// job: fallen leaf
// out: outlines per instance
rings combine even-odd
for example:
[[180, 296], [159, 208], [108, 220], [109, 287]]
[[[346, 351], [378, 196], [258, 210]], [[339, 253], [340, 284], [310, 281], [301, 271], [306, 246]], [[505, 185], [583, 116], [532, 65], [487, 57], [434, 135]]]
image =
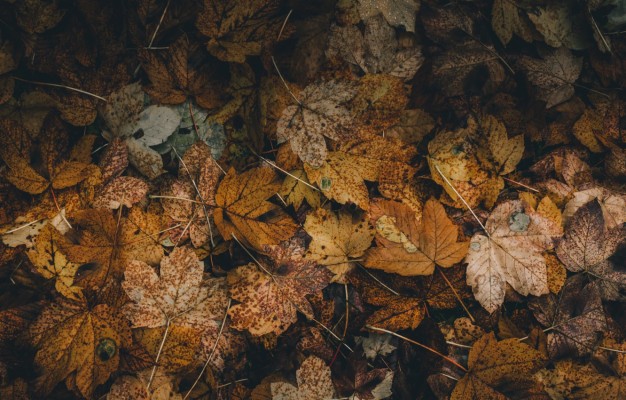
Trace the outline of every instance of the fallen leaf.
[[472, 287], [475, 297], [487, 311], [493, 312], [503, 303], [507, 283], [520, 294], [525, 295], [531, 294], [537, 296], [548, 293], [547, 272], [545, 261], [541, 253], [553, 247], [553, 240], [562, 235], [562, 229], [552, 221], [526, 206], [520, 201], [508, 201], [497, 206], [492, 212], [485, 225], [486, 232], [475, 234], [470, 241], [469, 251], [465, 260], [468, 264], [467, 271], [467, 282]]
[[420, 7], [420, 2], [413, 0], [358, 0], [357, 9], [362, 20], [376, 15], [381, 14], [389, 25], [396, 27], [403, 27], [408, 32], [414, 32], [416, 15]]
[[574, 192], [572, 197], [567, 203], [563, 212], [563, 219], [567, 222], [578, 210], [582, 206], [594, 200], [597, 200], [601, 208], [606, 229], [613, 229], [621, 226], [626, 220], [626, 195], [615, 193], [605, 188], [599, 186], [585, 190]]
[[293, 205], [296, 211], [300, 208], [304, 201], [312, 208], [318, 208], [321, 204], [321, 197], [320, 192], [311, 185], [304, 170], [292, 170], [285, 178], [280, 189], [279, 193], [288, 205]]
[[569, 49], [576, 50], [581, 50], [586, 48], [591, 44], [589, 39], [581, 28], [585, 23], [583, 15], [571, 4], [564, 2], [550, 2], [544, 7], [537, 7], [534, 11], [527, 14], [537, 30], [541, 33], [546, 43], [555, 48], [563, 46]]
[[625, 388], [624, 378], [620, 376], [613, 376], [601, 374], [592, 364], [583, 364], [577, 363], [571, 360], [563, 360], [555, 363], [553, 369], [545, 369], [538, 371], [535, 375], [543, 386], [544, 390], [553, 399], [563, 400], [566, 399], [578, 400], [594, 398], [600, 398], [610, 400], [617, 400], [621, 398]]
[[[381, 269], [386, 272], [395, 273], [406, 276], [421, 275], [429, 275], [433, 273], [436, 265], [448, 268], [463, 259], [467, 253], [468, 242], [457, 242], [458, 229], [449, 219], [443, 206], [434, 199], [430, 199], [424, 204], [423, 214], [419, 220], [408, 207], [399, 204], [387, 201], [379, 203], [380, 209], [373, 212], [381, 217], [376, 220], [377, 233], [385, 239], [377, 240], [377, 247], [368, 250], [364, 264], [369, 268]], [[421, 228], [417, 226], [421, 218]], [[383, 232], [391, 230], [391, 235]]]
[[357, 220], [347, 213], [335, 213], [321, 208], [307, 215], [304, 225], [304, 229], [313, 239], [309, 246], [310, 256], [321, 264], [326, 266], [334, 275], [331, 282], [345, 283], [347, 274], [353, 269], [354, 265], [351, 260], [362, 256], [369, 247], [374, 235], [372, 226], [363, 218]]
[[275, 382], [271, 383], [271, 394], [273, 399], [290, 400], [297, 400], [312, 399], [327, 400], [335, 397], [335, 392], [331, 378], [331, 370], [319, 357], [311, 356], [303, 361], [296, 373], [297, 387], [287, 382]]
[[518, 36], [527, 42], [532, 42], [533, 38], [532, 32], [530, 24], [525, 15], [518, 7], [518, 5], [507, 0], [494, 0], [492, 8], [492, 13], [491, 25], [494, 31], [502, 43], [507, 46], [514, 34]]

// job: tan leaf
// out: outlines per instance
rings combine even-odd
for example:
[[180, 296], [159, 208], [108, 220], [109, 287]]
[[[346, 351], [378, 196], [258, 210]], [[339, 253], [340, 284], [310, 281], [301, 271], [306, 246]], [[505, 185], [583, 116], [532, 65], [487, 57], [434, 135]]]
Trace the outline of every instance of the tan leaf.
[[563, 212], [563, 219], [567, 222], [576, 212], [580, 207], [595, 199], [599, 202], [604, 218], [604, 223], [607, 229], [612, 229], [621, 225], [626, 221], [626, 196], [618, 193], [614, 193], [602, 187], [599, 186], [589, 189], [573, 193], [573, 198], [567, 203]]
[[293, 205], [295, 210], [299, 209], [305, 200], [312, 208], [318, 208], [321, 203], [321, 199], [320, 192], [316, 190], [312, 187], [307, 185], [308, 181], [307, 175], [304, 170], [300, 169], [301, 170], [294, 170], [289, 173], [292, 175], [287, 175], [281, 186], [279, 193], [284, 199], [287, 204]]
[[144, 181], [140, 179], [128, 176], [119, 176], [106, 185], [97, 195], [96, 199], [92, 203], [92, 208], [104, 208], [117, 209], [122, 206], [129, 208], [144, 199], [148, 191], [148, 184]]
[[553, 247], [553, 240], [562, 234], [562, 228], [549, 219], [537, 213], [520, 201], [509, 201], [496, 206], [485, 224], [488, 236], [480, 233], [472, 237], [467, 256], [467, 282], [473, 289], [475, 297], [487, 311], [494, 312], [504, 301], [506, 283], [510, 284], [516, 291], [523, 295], [531, 294], [537, 296], [548, 293], [547, 273], [545, 261], [541, 253]]
[[216, 207], [213, 213], [214, 219], [220, 233], [225, 240], [231, 240], [234, 234], [238, 239], [246, 242], [259, 250], [264, 245], [276, 244], [292, 236], [298, 226], [277, 205], [266, 201], [280, 190], [280, 184], [273, 169], [262, 167], [249, 170], [239, 175], [231, 168], [218, 187], [216, 195]]
[[304, 229], [313, 239], [309, 246], [309, 250], [312, 258], [327, 267], [334, 275], [332, 282], [346, 283], [346, 275], [353, 267], [352, 259], [361, 257], [369, 247], [374, 235], [372, 226], [363, 218], [357, 220], [347, 213], [334, 213], [321, 208], [313, 212], [309, 213], [304, 224]]
[[315, 356], [310, 356], [303, 361], [296, 373], [297, 387], [287, 382], [275, 382], [271, 383], [271, 394], [274, 399], [289, 400], [302, 400], [306, 399], [327, 400], [331, 399], [335, 397], [335, 392], [331, 378], [331, 370], [322, 359]]
[[176, 385], [174, 377], [165, 373], [161, 370], [157, 370], [152, 380], [150, 389], [146, 389], [150, 379], [152, 368], [139, 372], [138, 376], [124, 375], [117, 378], [111, 387], [108, 394], [106, 396], [106, 400], [183, 400], [183, 395], [176, 390]]
[[[386, 213], [376, 220], [377, 232], [385, 237], [386, 241], [378, 241], [378, 246], [371, 249], [367, 252], [365, 263], [367, 267], [407, 276], [432, 274], [436, 264], [447, 268], [462, 260], [467, 252], [468, 242], [457, 242], [458, 228], [450, 221], [442, 205], [434, 199], [430, 199], [425, 204], [421, 218], [421, 228], [418, 228], [419, 220], [409, 208], [392, 202], [382, 202], [382, 206], [388, 209], [378, 213]], [[384, 227], [386, 221], [392, 221], [397, 230], [392, 235], [381, 232], [385, 229], [393, 231], [393, 227]]]

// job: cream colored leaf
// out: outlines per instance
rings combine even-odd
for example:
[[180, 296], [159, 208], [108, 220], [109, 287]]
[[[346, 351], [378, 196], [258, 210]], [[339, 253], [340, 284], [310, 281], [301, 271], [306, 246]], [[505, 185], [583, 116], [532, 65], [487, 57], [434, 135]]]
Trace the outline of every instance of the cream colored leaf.
[[160, 154], [154, 150], [146, 146], [132, 138], [130, 138], [125, 141], [128, 149], [128, 158], [131, 164], [144, 175], [150, 179], [155, 179], [166, 171], [163, 168], [163, 161]]
[[346, 282], [346, 274], [351, 271], [354, 265], [351, 259], [361, 257], [369, 247], [374, 235], [373, 227], [363, 218], [357, 220], [347, 213], [335, 213], [321, 208], [307, 215], [304, 225], [304, 229], [313, 239], [309, 247], [310, 256], [320, 263], [327, 266], [329, 270], [335, 274], [331, 282]]
[[331, 378], [331, 370], [322, 359], [315, 356], [310, 356], [303, 361], [296, 373], [297, 387], [287, 382], [275, 382], [271, 383], [271, 393], [274, 400], [327, 400], [335, 398], [335, 392]]
[[548, 293], [547, 270], [545, 260], [541, 253], [553, 247], [553, 240], [562, 235], [562, 228], [553, 221], [541, 215], [519, 201], [508, 201], [497, 206], [492, 212], [485, 225], [489, 236], [482, 234], [475, 234], [471, 241], [468, 254], [465, 260], [468, 264], [467, 271], [467, 283], [472, 287], [475, 297], [488, 312], [494, 312], [503, 302], [507, 282], [518, 292], [523, 295], [531, 294], [537, 296]]
[[593, 188], [573, 193], [572, 199], [567, 203], [563, 212], [563, 218], [566, 223], [580, 207], [597, 198], [601, 207], [604, 218], [604, 222], [607, 229], [612, 229], [626, 222], [626, 195], [614, 193], [602, 187], [598, 186]]

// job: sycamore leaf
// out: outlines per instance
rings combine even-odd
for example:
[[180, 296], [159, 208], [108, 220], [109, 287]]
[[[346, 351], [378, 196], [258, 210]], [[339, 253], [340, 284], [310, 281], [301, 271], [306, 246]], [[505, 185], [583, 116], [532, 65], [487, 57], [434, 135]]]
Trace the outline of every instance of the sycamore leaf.
[[[197, 328], [173, 324], [168, 328], [164, 326], [157, 328], [139, 328], [133, 329], [133, 336], [134, 342], [139, 344], [143, 349], [147, 356], [150, 365], [156, 364], [165, 371], [171, 373], [176, 373], [188, 367], [197, 365], [202, 354], [201, 347], [201, 336]], [[165, 342], [163, 339], [166, 329], [168, 332]], [[156, 362], [157, 354], [160, 354], [157, 364]]]
[[241, 174], [237, 174], [234, 168], [230, 169], [218, 187], [215, 197], [216, 207], [213, 213], [213, 217], [220, 233], [225, 240], [231, 240], [234, 234], [238, 239], [246, 242], [259, 250], [264, 245], [276, 244], [292, 236], [297, 227], [290, 217], [283, 212], [280, 207], [267, 200], [280, 190], [280, 184], [273, 169], [264, 167], [249, 170]]
[[434, 199], [429, 199], [425, 204], [421, 218], [421, 228], [416, 227], [420, 222], [409, 207], [389, 201], [379, 202], [380, 209], [375, 211], [375, 215], [380, 217], [376, 219], [376, 225], [377, 231], [384, 239], [378, 241], [378, 246], [369, 250], [365, 262], [367, 267], [407, 276], [420, 275], [429, 275], [433, 273], [436, 265], [448, 268], [463, 259], [467, 252], [468, 242], [457, 242], [458, 229], [449, 219], [443, 206]]
[[514, 33], [528, 43], [533, 41], [532, 29], [529, 22], [521, 11], [516, 3], [506, 0], [494, 0], [492, 8], [492, 15], [491, 24], [494, 31], [503, 44], [507, 45], [512, 38]]
[[551, 108], [568, 100], [574, 95], [574, 84], [579, 76], [582, 69], [582, 58], [577, 58], [565, 46], [554, 50], [546, 51], [541, 60], [524, 56], [520, 58], [518, 64], [526, 73], [529, 80], [536, 88], [538, 92], [538, 97], [546, 103], [546, 108]]
[[282, 333], [293, 323], [297, 320], [297, 310], [310, 319], [314, 318], [313, 308], [305, 296], [318, 292], [327, 286], [330, 276], [329, 272], [312, 261], [303, 258], [304, 254], [303, 241], [296, 239], [292, 239], [278, 246], [267, 246], [266, 250], [275, 263], [275, 268], [271, 268], [266, 272], [261, 270], [254, 263], [239, 267], [228, 274], [229, 296], [240, 303], [231, 307], [229, 311], [232, 327], [239, 330], [248, 330], [251, 334], [258, 336], [273, 333], [278, 335]]
[[148, 191], [148, 184], [144, 181], [140, 179], [128, 176], [120, 176], [115, 178], [102, 189], [96, 196], [96, 198], [92, 203], [92, 208], [102, 208], [117, 209], [122, 206], [129, 208], [144, 199]]
[[473, 289], [475, 297], [487, 311], [493, 312], [503, 303], [507, 282], [515, 290], [523, 295], [531, 294], [537, 296], [548, 293], [547, 272], [545, 260], [541, 253], [553, 247], [553, 240], [562, 234], [561, 227], [554, 222], [533, 210], [518, 200], [502, 203], [493, 210], [485, 225], [488, 237], [481, 233], [476, 234], [472, 237], [467, 256], [465, 260], [468, 264], [467, 271], [467, 282]]
[[46, 279], [55, 279], [55, 289], [64, 296], [72, 300], [80, 301], [83, 295], [80, 287], [73, 286], [74, 281], [74, 277], [80, 265], [69, 261], [66, 256], [60, 250], [67, 241], [52, 225], [46, 224], [41, 230], [36, 238], [34, 247], [27, 252], [28, 257], [35, 267], [38, 273]]
[[610, 400], [618, 400], [622, 398], [626, 387], [626, 382], [622, 376], [614, 376], [601, 374], [592, 364], [583, 364], [577, 363], [571, 360], [563, 360], [555, 363], [553, 369], [544, 369], [537, 372], [535, 376], [542, 385], [544, 390], [552, 399], [565, 400], [563, 399], [579, 400], [590, 399], [594, 398]]
[[132, 302], [125, 305], [124, 313], [132, 323], [134, 327], [144, 327], [153, 328], [160, 327], [172, 322], [180, 326], [202, 327], [207, 320], [218, 319], [223, 315], [225, 308], [225, 297], [218, 289], [217, 280], [203, 283], [203, 266], [191, 248], [185, 247], [177, 247], [169, 255], [162, 258], [159, 276], [150, 265], [144, 262], [135, 260], [129, 262], [124, 273], [125, 279], [121, 285]]
[[494, 169], [498, 175], [506, 175], [514, 171], [517, 165], [523, 156], [524, 148], [524, 135], [521, 134], [509, 139], [504, 124], [491, 115], [486, 115], [480, 118], [479, 127], [482, 131], [478, 139], [482, 142], [477, 150], [477, 155], [482, 164]]
[[376, 15], [381, 14], [389, 25], [396, 27], [402, 26], [408, 32], [414, 32], [416, 15], [420, 7], [419, 1], [411, 0], [358, 0], [357, 9], [362, 20], [364, 20]]
[[206, 45], [209, 53], [224, 61], [241, 63], [245, 62], [247, 56], [258, 55], [275, 41], [282, 26], [284, 16], [279, 15], [279, 2], [275, 0], [255, 0], [243, 3], [224, 0], [204, 0], [204, 10], [198, 16], [196, 23], [198, 30], [209, 39]]
[[352, 121], [352, 117], [346, 107], [342, 104], [352, 99], [356, 93], [356, 85], [349, 81], [327, 81], [307, 86], [301, 93], [299, 104], [290, 106], [284, 109], [280, 119], [277, 124], [277, 129], [276, 133], [279, 143], [289, 140], [292, 150], [305, 162], [316, 168], [320, 167], [326, 158], [327, 152], [325, 137], [334, 140], [339, 140], [345, 136], [343, 132]]
[[138, 373], [137, 376], [125, 375], [118, 377], [110, 388], [109, 392], [106, 396], [106, 400], [183, 400], [183, 395], [176, 390], [176, 385], [174, 377], [159, 370], [155, 373], [151, 384], [150, 389], [146, 389], [151, 375], [151, 369], [147, 369]]
[[80, 394], [90, 399], [96, 387], [106, 382], [111, 374], [118, 369], [121, 348], [129, 347], [131, 342], [131, 332], [125, 320], [109, 306], [101, 304], [89, 309], [85, 303], [74, 303], [62, 301], [45, 308], [40, 316], [31, 326], [29, 332], [31, 340], [38, 350], [34, 360], [41, 369], [41, 375], [36, 382], [37, 390], [45, 396], [61, 381], [67, 379], [72, 381]]
[[620, 289], [626, 288], [626, 273], [615, 270], [612, 262], [607, 259], [616, 251], [618, 246], [624, 239], [623, 231], [619, 229], [606, 230], [600, 202], [593, 200], [578, 209], [569, 221], [564, 236], [556, 250], [558, 256], [568, 270], [575, 272], [585, 272], [598, 288], [603, 300], [620, 300]]
[[312, 258], [327, 267], [334, 275], [332, 282], [346, 283], [346, 274], [351, 271], [354, 265], [351, 259], [361, 257], [370, 246], [374, 233], [372, 226], [363, 218], [356, 220], [352, 215], [343, 212], [337, 213], [331, 212], [324, 209], [319, 209], [314, 212], [309, 213], [304, 224], [304, 229], [313, 239], [309, 246], [309, 252]]
[[583, 356], [589, 354], [599, 342], [601, 335], [607, 328], [607, 323], [599, 291], [595, 285], [589, 285], [583, 286], [585, 280], [581, 275], [569, 277], [559, 295], [550, 294], [530, 300], [529, 306], [535, 317], [543, 326], [551, 328], [547, 335], [547, 346], [549, 354], [553, 358], [565, 356]]
[[563, 212], [563, 217], [566, 222], [576, 213], [579, 208], [593, 200], [597, 200], [600, 206], [604, 218], [604, 222], [606, 229], [612, 229], [620, 227], [626, 220], [626, 195], [615, 193], [602, 187], [598, 186], [589, 189], [573, 193], [573, 197], [568, 201]]
[[322, 400], [328, 400], [335, 397], [335, 392], [331, 378], [331, 370], [322, 359], [314, 356], [310, 356], [303, 361], [296, 373], [297, 387], [287, 382], [275, 382], [271, 383], [271, 394], [273, 399], [278, 400], [307, 400], [311, 399]]
[[364, 354], [368, 360], [373, 361], [379, 356], [387, 356], [398, 348], [389, 342], [393, 341], [393, 336], [389, 334], [383, 334], [371, 333], [366, 337], [361, 337], [359, 336], [355, 337], [355, 341], [362, 346]]
[[305, 200], [312, 208], [318, 208], [321, 204], [321, 199], [320, 192], [304, 183], [309, 183], [307, 176], [304, 170], [300, 169], [301, 170], [294, 170], [289, 173], [292, 175], [287, 175], [281, 186], [279, 193], [288, 205], [293, 205], [295, 210], [299, 209]]
[[500, 385], [521, 382], [530, 378], [532, 373], [539, 369], [545, 361], [541, 353], [528, 345], [521, 342], [516, 338], [497, 341], [493, 332], [484, 335], [474, 343], [468, 357], [468, 372], [462, 379], [458, 381], [451, 396], [451, 400], [478, 399], [507, 399], [505, 395], [498, 390]]
[[401, 112], [399, 122], [390, 128], [385, 133], [386, 137], [399, 139], [403, 142], [408, 143], [413, 143], [417, 144], [432, 131], [435, 126], [435, 121], [428, 113], [420, 109], [408, 109]]

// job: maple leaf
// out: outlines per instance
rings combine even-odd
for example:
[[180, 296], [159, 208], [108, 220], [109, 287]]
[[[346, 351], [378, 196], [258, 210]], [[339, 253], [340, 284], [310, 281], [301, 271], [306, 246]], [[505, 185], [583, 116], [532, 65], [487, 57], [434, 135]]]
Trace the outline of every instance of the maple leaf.
[[[367, 253], [365, 265], [370, 268], [380, 269], [386, 272], [395, 273], [406, 276], [421, 275], [429, 275], [433, 273], [436, 265], [447, 268], [462, 260], [467, 252], [468, 242], [457, 242], [458, 229], [449, 219], [442, 205], [434, 199], [429, 199], [425, 204], [421, 218], [417, 217], [411, 209], [403, 205], [389, 201], [383, 201], [377, 204], [378, 209], [372, 211], [378, 235], [377, 247], [370, 249]], [[421, 227], [417, 226], [421, 219]]]
[[168, 327], [164, 326], [156, 328], [137, 328], [133, 330], [133, 340], [141, 346], [146, 357], [149, 365], [157, 365], [161, 369], [169, 373], [178, 373], [186, 368], [198, 366], [202, 352], [201, 343], [201, 336], [198, 328], [173, 324]]
[[139, 372], [136, 376], [128, 375], [124, 375], [117, 378], [111, 387], [106, 397], [106, 400], [183, 400], [183, 395], [176, 390], [176, 384], [172, 376], [158, 371], [154, 376], [151, 382], [150, 389], [147, 389], [148, 382], [150, 381], [151, 369], [147, 369]]
[[393, 292], [383, 287], [378, 283], [370, 280], [352, 278], [351, 282], [361, 289], [364, 302], [380, 307], [367, 318], [367, 324], [393, 331], [409, 329], [416, 329], [425, 317], [429, 307], [435, 309], [452, 309], [458, 306], [457, 294], [461, 298], [470, 298], [471, 296], [465, 282], [464, 267], [453, 267], [446, 271], [424, 277], [418, 277], [386, 276], [382, 279]]
[[334, 275], [331, 281], [345, 283], [347, 274], [352, 270], [353, 266], [351, 259], [361, 257], [369, 247], [374, 235], [373, 227], [363, 218], [357, 220], [351, 215], [343, 212], [335, 213], [323, 209], [319, 209], [314, 212], [308, 214], [303, 228], [313, 239], [309, 246], [309, 253], [313, 259], [326, 266]]
[[571, 98], [574, 93], [574, 87], [573, 85], [579, 76], [582, 69], [582, 58], [578, 58], [572, 55], [571, 51], [564, 47], [557, 48], [559, 49], [545, 51], [541, 60], [524, 56], [520, 57], [518, 64], [525, 71], [530, 82], [537, 87], [538, 97], [546, 103], [546, 108], [551, 108]]
[[220, 93], [224, 91], [223, 84], [213, 76], [212, 70], [218, 70], [218, 66], [203, 57], [198, 57], [198, 46], [191, 42], [186, 35], [182, 35], [169, 45], [167, 51], [163, 54], [150, 49], [141, 49], [139, 55], [143, 68], [148, 76], [150, 84], [145, 87], [145, 91], [158, 102], [164, 104], [180, 104], [185, 102], [188, 97], [193, 97], [199, 106], [208, 109], [213, 109], [220, 105], [222, 101]]
[[549, 294], [530, 301], [529, 306], [535, 317], [543, 326], [551, 328], [547, 335], [547, 345], [550, 356], [554, 358], [569, 355], [580, 356], [589, 354], [598, 342], [602, 333], [606, 330], [607, 324], [600, 294], [596, 285], [587, 285], [583, 287], [584, 281], [583, 277], [579, 275], [568, 278], [562, 290], [560, 295]]
[[[40, 154], [43, 161], [43, 167], [46, 172], [46, 178], [30, 166], [30, 155], [16, 151], [14, 146], [0, 148], [0, 156], [9, 167], [3, 176], [20, 190], [32, 194], [40, 194], [50, 187], [54, 189], [62, 189], [75, 186], [89, 176], [94, 166], [84, 162], [62, 159], [62, 154], [66, 149], [68, 142], [67, 132], [63, 124], [57, 116], [50, 114], [46, 119], [40, 135]], [[17, 128], [18, 124], [10, 123], [4, 127], [21, 130], [16, 135], [28, 135], [23, 128]]]
[[548, 293], [547, 273], [545, 260], [540, 253], [553, 247], [553, 240], [562, 234], [561, 227], [551, 220], [541, 215], [527, 206], [521, 200], [503, 202], [493, 210], [485, 225], [486, 232], [477, 234], [472, 237], [468, 253], [465, 260], [468, 264], [467, 271], [467, 282], [472, 287], [475, 297], [487, 311], [494, 312], [504, 301], [506, 283], [510, 284], [513, 289], [523, 295], [531, 294], [537, 296]]
[[121, 348], [131, 346], [131, 333], [126, 321], [109, 306], [101, 304], [89, 309], [85, 303], [75, 303], [63, 300], [48, 306], [31, 326], [29, 330], [30, 340], [37, 349], [34, 362], [41, 368], [41, 374], [36, 383], [37, 391], [46, 396], [63, 379], [73, 383], [79, 394], [90, 399], [96, 387], [106, 382], [111, 374], [118, 369]]
[[538, 380], [542, 385], [546, 393], [555, 399], [566, 399], [579, 400], [595, 398], [600, 398], [610, 400], [617, 400], [623, 397], [623, 394], [626, 389], [623, 376], [613, 376], [601, 374], [593, 364], [583, 364], [577, 363], [571, 360], [563, 360], [555, 363], [553, 369], [544, 369], [536, 373]]
[[387, 356], [398, 348], [390, 342], [394, 339], [392, 335], [388, 334], [384, 334], [370, 333], [368, 337], [361, 337], [359, 336], [355, 337], [355, 341], [362, 346], [364, 354], [368, 360], [373, 361], [379, 356]]
[[458, 381], [451, 395], [451, 400], [473, 399], [475, 398], [502, 399], [506, 398], [499, 387], [508, 384], [519, 383], [529, 379], [532, 373], [539, 369], [545, 361], [539, 351], [521, 342], [516, 338], [497, 341], [493, 332], [484, 335], [473, 345], [468, 358], [468, 372], [462, 379]]
[[78, 301], [82, 299], [82, 293], [81, 288], [73, 285], [74, 281], [74, 277], [80, 264], [70, 262], [59, 249], [67, 245], [67, 241], [51, 224], [46, 224], [39, 232], [36, 238], [34, 247], [27, 252], [28, 257], [35, 267], [38, 273], [46, 279], [55, 279], [55, 287], [58, 292], [67, 298]]
[[593, 200], [578, 209], [568, 222], [563, 240], [561, 240], [557, 248], [556, 253], [567, 269], [574, 272], [585, 272], [597, 285], [603, 299], [610, 300], [616, 300], [621, 297], [620, 290], [626, 286], [626, 274], [615, 270], [608, 258], [616, 251], [618, 246], [624, 239], [623, 231], [617, 228], [606, 230], [600, 202]]
[[289, 141], [292, 149], [303, 161], [314, 167], [320, 167], [326, 158], [327, 152], [325, 137], [335, 141], [345, 137], [344, 131], [352, 121], [349, 110], [342, 104], [352, 99], [356, 94], [356, 85], [349, 81], [323, 81], [323, 82], [307, 86], [301, 93], [301, 98], [299, 104], [290, 106], [284, 109], [280, 119], [277, 124], [277, 129], [276, 133], [279, 143]]
[[409, 0], [358, 0], [357, 9], [362, 20], [364, 20], [376, 15], [381, 14], [389, 25], [396, 27], [402, 26], [408, 32], [414, 32], [416, 15], [420, 7], [419, 1]]
[[542, 35], [546, 43], [554, 48], [558, 48], [562, 46], [574, 50], [580, 50], [586, 48], [591, 44], [584, 32], [580, 27], [585, 24], [584, 16], [573, 5], [568, 3], [555, 2], [547, 4], [545, 7], [538, 7], [532, 12], [528, 13], [528, 17], [533, 23], [535, 27]]
[[295, 210], [299, 209], [305, 200], [312, 208], [318, 208], [321, 204], [321, 199], [320, 192], [313, 187], [308, 185], [309, 183], [305, 170], [299, 169], [301, 170], [292, 170], [289, 175], [285, 177], [279, 193], [284, 199], [287, 204], [293, 205]]
[[494, 0], [492, 8], [492, 15], [491, 24], [494, 31], [503, 44], [507, 45], [512, 38], [514, 33], [527, 42], [532, 42], [533, 38], [530, 23], [515, 3], [507, 0]]
[[601, 186], [597, 186], [585, 190], [574, 192], [571, 199], [567, 203], [563, 212], [563, 217], [566, 222], [584, 205], [592, 201], [597, 200], [600, 206], [602, 212], [604, 223], [606, 229], [612, 229], [620, 227], [626, 220], [626, 195], [613, 192]]
[[[324, 163], [317, 169], [305, 163], [304, 168], [310, 180], [316, 183], [325, 196], [342, 204], [353, 202], [362, 209], [367, 210], [369, 206], [368, 190], [364, 181], [377, 181], [385, 170], [406, 171], [407, 175], [412, 170], [409, 163], [416, 154], [415, 149], [402, 143], [398, 140], [375, 136], [371, 137], [343, 142], [335, 151], [329, 153]], [[387, 180], [388, 185], [393, 183]]]
[[162, 246], [155, 240], [161, 228], [160, 218], [152, 214], [144, 213], [134, 207], [125, 219], [113, 218], [111, 211], [103, 209], [82, 211], [75, 214], [73, 220], [77, 228], [81, 229], [78, 233], [78, 244], [71, 243], [61, 249], [66, 253], [70, 261], [80, 263], [96, 263], [96, 268], [85, 275], [80, 281], [84, 289], [98, 289], [111, 284], [116, 285], [117, 278], [121, 278], [123, 272], [128, 262], [134, 260], [146, 262], [153, 265], [158, 264], [163, 254]]
[[208, 52], [224, 61], [241, 63], [245, 62], [247, 56], [258, 55], [275, 41], [282, 26], [283, 18], [280, 13], [278, 0], [254, 0], [244, 3], [234, 3], [227, 0], [204, 0], [204, 9], [198, 16], [196, 23], [198, 30], [209, 38], [207, 45]]
[[279, 245], [265, 247], [266, 251], [275, 264], [274, 268], [262, 270], [254, 264], [250, 264], [240, 267], [228, 273], [229, 296], [240, 303], [231, 307], [229, 311], [232, 327], [239, 330], [248, 330], [252, 335], [259, 336], [270, 333], [281, 334], [293, 323], [297, 321], [297, 310], [310, 319], [314, 319], [313, 309], [306, 296], [318, 292], [327, 286], [330, 275], [326, 269], [320, 267], [314, 262], [304, 258], [305, 253], [303, 240], [296, 237]]
[[214, 220], [220, 233], [225, 240], [230, 240], [233, 235], [259, 249], [264, 245], [276, 244], [292, 236], [298, 226], [276, 205], [267, 200], [279, 191], [281, 186], [273, 169], [264, 167], [249, 170], [241, 174], [237, 174], [234, 168], [230, 169], [220, 184], [215, 195], [216, 208], [213, 213]]
[[331, 378], [331, 370], [322, 359], [314, 356], [308, 356], [302, 363], [296, 373], [297, 387], [287, 382], [275, 382], [271, 383], [271, 394], [273, 399], [292, 400], [305, 400], [312, 399], [327, 400], [335, 397], [335, 392]]

